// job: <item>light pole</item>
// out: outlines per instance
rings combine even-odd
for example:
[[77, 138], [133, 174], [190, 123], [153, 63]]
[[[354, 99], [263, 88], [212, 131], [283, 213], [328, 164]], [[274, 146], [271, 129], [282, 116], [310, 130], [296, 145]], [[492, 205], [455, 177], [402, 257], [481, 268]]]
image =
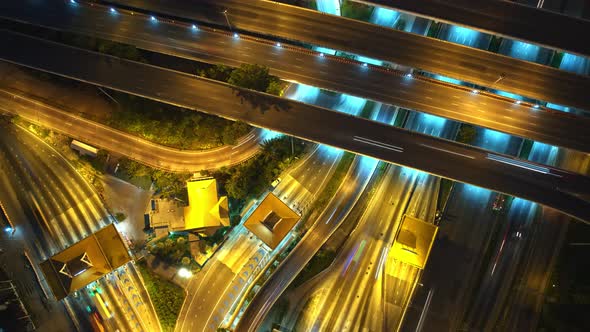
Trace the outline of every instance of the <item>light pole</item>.
[[228, 12], [226, 8], [222, 13], [224, 14], [226, 21], [228, 25], [229, 30], [232, 31], [232, 29], [227, 13]]
[[498, 83], [506, 77], [506, 74], [504, 73], [502, 73], [496, 81], [494, 81], [490, 87], [492, 87], [496, 84]]

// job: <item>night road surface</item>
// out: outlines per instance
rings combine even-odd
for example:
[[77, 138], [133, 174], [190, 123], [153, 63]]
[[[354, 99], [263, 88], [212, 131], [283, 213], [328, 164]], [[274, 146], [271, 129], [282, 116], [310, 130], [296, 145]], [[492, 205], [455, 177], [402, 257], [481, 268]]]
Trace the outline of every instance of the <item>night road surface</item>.
[[[396, 128], [388, 125], [269, 95], [190, 75], [70, 47], [0, 30], [0, 37], [13, 47], [0, 49], [0, 58], [8, 61], [113, 89], [187, 108], [208, 112], [227, 118], [328, 145], [381, 160], [425, 171], [429, 173], [520, 197], [556, 208], [565, 213], [582, 220], [590, 220], [590, 203], [572, 193], [588, 196], [588, 178], [557, 169], [546, 167], [537, 168], [531, 164], [516, 164], [514, 160], [472, 147]], [[322, 124], [310, 127], [309, 123]], [[46, 56], [37, 57], [41, 52]]]
[[495, 35], [527, 41], [547, 47], [571, 52], [590, 57], [590, 40], [588, 36], [579, 34], [580, 31], [590, 31], [590, 21], [549, 11], [523, 5], [509, 1], [467, 0], [449, 0], [445, 1], [429, 0], [412, 1], [396, 0], [362, 0], [358, 2], [386, 7], [452, 24], [457, 24]]
[[[55, 150], [35, 136], [18, 127], [11, 125], [4, 125], [0, 134], [0, 147], [10, 164], [11, 178], [22, 203], [28, 205], [35, 217], [29, 220], [33, 234], [38, 238], [30, 251], [35, 264], [62, 250], [109, 223], [108, 214], [96, 192], [76, 170]], [[133, 331], [153, 330], [157, 324], [155, 314], [145, 303], [149, 303], [141, 281], [137, 276], [131, 263], [125, 266], [130, 272], [125, 274], [137, 285], [142, 285], [135, 290], [124, 292], [117, 286], [115, 280], [102, 280], [97, 283], [105, 289], [104, 299], [110, 303], [109, 307], [114, 313], [114, 317], [104, 324], [114, 330], [118, 328]], [[84, 308], [89, 305], [94, 307], [85, 290], [81, 290], [78, 297], [70, 296], [65, 301], [66, 307], [73, 311], [83, 327], [88, 314]], [[143, 306], [131, 308], [128, 297], [132, 293], [145, 301]], [[130, 310], [135, 311], [136, 317], [129, 316]], [[140, 315], [144, 317], [142, 321], [136, 319]]]
[[[254, 271], [250, 266], [260, 266], [265, 264], [269, 257], [267, 250], [260, 247], [261, 242], [248, 233], [242, 226], [238, 226], [221, 248], [207, 263], [203, 270], [193, 277], [188, 286], [187, 291], [188, 295], [179, 316], [175, 331], [215, 331], [220, 324], [227, 315], [232, 305], [248, 285], [248, 278], [252, 277]], [[319, 146], [315, 147], [300, 163], [281, 176], [282, 180], [272, 193], [296, 210], [305, 209], [307, 205], [323, 187], [333, 172], [334, 166], [340, 158], [342, 151], [326, 146]], [[318, 98], [318, 95], [305, 89], [301, 90], [295, 88], [285, 93], [291, 98], [319, 104], [325, 107], [334, 107], [335, 102], [334, 98]], [[240, 255], [232, 254], [239, 251]], [[248, 271], [248, 275], [243, 274]]]
[[[365, 68], [361, 63], [327, 55], [321, 56], [304, 48], [291, 47], [245, 37], [235, 38], [231, 33], [202, 27], [196, 30], [189, 26], [160, 20], [157, 24], [147, 24], [147, 17], [120, 10], [115, 16], [107, 12], [109, 7], [76, 5], [75, 11], [68, 6], [49, 6], [40, 11], [41, 4], [27, 7], [25, 2], [16, 4], [12, 18], [38, 25], [103, 38], [137, 46], [143, 49], [198, 61], [234, 66], [246, 63], [255, 63], [269, 67], [271, 73], [284, 79], [365, 98], [409, 109], [420, 111], [534, 140], [584, 151], [590, 151], [590, 137], [584, 129], [590, 126], [590, 120], [554, 110], [538, 109], [527, 103], [517, 104], [516, 100], [480, 91], [475, 93], [469, 88], [435, 80], [419, 75], [407, 78], [407, 72], [391, 70], [372, 66]], [[112, 30], [110, 26], [116, 26], [118, 30]]]
[[[266, 315], [280, 296], [327, 240], [345, 219], [359, 200], [370, 181], [377, 164], [375, 159], [364, 157], [357, 157], [353, 162], [347, 174], [338, 190], [326, 207], [316, 219], [313, 226], [277, 268], [256, 294], [244, 312], [235, 330], [251, 330], [259, 326], [263, 321]], [[388, 107], [383, 108], [378, 107], [374, 111], [374, 118], [383, 123], [391, 123], [398, 113]], [[313, 176], [305, 179], [301, 184], [308, 188], [315, 188], [312, 197], [321, 191], [321, 186], [314, 185]], [[320, 146], [319, 149], [325, 149], [320, 156], [326, 158], [334, 154], [340, 155], [342, 152], [326, 146]], [[364, 106], [362, 102], [355, 111], [359, 112]], [[314, 167], [315, 162], [307, 162], [308, 166]], [[301, 173], [301, 168], [293, 172], [294, 173]], [[310, 167], [305, 171], [311, 171]]]
[[153, 167], [174, 172], [193, 172], [208, 169], [215, 169], [240, 163], [254, 156], [258, 151], [259, 145], [264, 139], [261, 129], [255, 129], [246, 136], [241, 138], [235, 146], [227, 146], [220, 148], [202, 151], [181, 150], [157, 144], [139, 137], [81, 117], [69, 112], [62, 110], [20, 93], [0, 88], [0, 111], [16, 114], [28, 121], [62, 133], [68, 136], [89, 144], [127, 157]]
[[[272, 35], [277, 37], [348, 52], [419, 69], [488, 87], [504, 73], [507, 77], [493, 86], [498, 89], [541, 100], [550, 101], [559, 101], [566, 105], [590, 110], [590, 102], [584, 95], [590, 88], [590, 78], [565, 72], [559, 70], [481, 50], [383, 27], [363, 22], [269, 1], [215, 0], [202, 0], [197, 3], [175, 0], [146, 1], [142, 0], [123, 0], [114, 2], [145, 9], [149, 12], [163, 13], [210, 23], [223, 28], [227, 27], [226, 16], [221, 12], [227, 8], [227, 16], [233, 29], [249, 31], [263, 35]], [[12, 6], [11, 1], [4, 5]]]

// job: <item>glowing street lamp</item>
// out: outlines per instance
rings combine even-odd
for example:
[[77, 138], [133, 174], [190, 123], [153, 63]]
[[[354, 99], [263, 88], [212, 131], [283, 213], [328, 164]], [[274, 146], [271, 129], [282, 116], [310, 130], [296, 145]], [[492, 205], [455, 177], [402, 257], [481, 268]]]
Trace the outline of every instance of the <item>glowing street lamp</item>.
[[185, 268], [180, 268], [178, 271], [178, 275], [183, 278], [188, 278], [192, 277], [192, 272]]

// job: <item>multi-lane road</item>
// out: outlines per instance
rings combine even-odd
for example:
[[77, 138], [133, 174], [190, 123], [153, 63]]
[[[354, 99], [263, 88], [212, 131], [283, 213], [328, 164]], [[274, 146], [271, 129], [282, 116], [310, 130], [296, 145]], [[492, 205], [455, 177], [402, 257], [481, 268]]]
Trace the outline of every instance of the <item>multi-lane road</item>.
[[269, 95], [190, 75], [66, 46], [10, 32], [0, 31], [0, 37], [13, 47], [0, 49], [0, 59], [113, 89], [191, 109], [203, 111], [317, 142], [322, 143], [389, 162], [422, 170], [437, 175], [517, 196], [553, 207], [582, 220], [590, 220], [590, 203], [574, 194], [588, 195], [587, 178], [558, 169], [519, 162], [484, 150], [404, 130], [380, 123]]
[[[1, 132], [0, 147], [7, 162], [11, 188], [17, 188], [15, 192], [28, 217], [26, 224], [17, 226], [28, 232], [29, 252], [33, 265], [32, 269], [37, 269], [36, 264], [85, 237], [110, 222], [108, 215], [98, 195], [73, 167], [53, 149], [42, 141], [24, 130], [9, 124], [4, 124]], [[138, 289], [131, 293], [136, 294], [135, 301], [130, 302], [130, 291], [124, 291], [112, 280], [102, 280], [98, 282], [106, 291], [104, 297], [114, 314], [113, 318], [104, 324], [114, 329], [124, 329], [130, 331], [157, 330], [159, 324], [143, 288], [142, 282], [137, 276], [131, 263], [124, 268], [130, 272], [121, 274], [121, 278], [130, 278]], [[82, 290], [77, 297], [70, 297], [65, 300], [66, 307], [81, 329], [89, 329], [87, 306], [94, 307], [87, 292]], [[42, 284], [45, 292], [51, 297], [50, 291], [46, 285]], [[16, 212], [8, 208], [10, 214]]]
[[[590, 145], [590, 138], [583, 135], [571, 135], [572, 132], [584, 133], [584, 129], [590, 125], [590, 120], [579, 118], [559, 111], [534, 108], [532, 104], [524, 103], [517, 104], [515, 100], [478, 90], [475, 94], [472, 89], [416, 75], [407, 78], [407, 73], [373, 66], [364, 67], [358, 62], [310, 51], [304, 48], [283, 45], [279, 47], [275, 43], [245, 36], [237, 39], [229, 33], [204, 27], [193, 29], [190, 25], [161, 21], [156, 24], [148, 24], [149, 17], [121, 10], [115, 15], [109, 13], [107, 7], [78, 4], [75, 9], [66, 4], [57, 5], [47, 2], [41, 11], [39, 2], [33, 6], [23, 2], [13, 4], [14, 8], [3, 15], [32, 24], [109, 39], [152, 51], [189, 59], [232, 66], [255, 62], [269, 67], [272, 73], [281, 78], [390, 104], [492, 129], [517, 136], [580, 150]], [[117, 30], [110, 29], [116, 26]]]
[[121, 131], [94, 121], [89, 120], [47, 104], [40, 100], [17, 91], [8, 90], [0, 88], [0, 111], [6, 112], [20, 116], [28, 121], [62, 133], [79, 140], [114, 153], [119, 154], [153, 167], [169, 171], [180, 172], [191, 172], [230, 166], [244, 161], [255, 155], [258, 151], [259, 145], [263, 139], [262, 130], [256, 129], [240, 139], [235, 146], [225, 146], [221, 148], [203, 151], [180, 150], [161, 145]]
[[523, 5], [510, 1], [462, 0], [439, 1], [435, 0], [407, 1], [399, 0], [360, 0], [359, 2], [386, 7], [453, 24], [470, 27], [483, 32], [522, 40], [551, 48], [558, 49], [590, 57], [590, 39], [586, 36], [581, 36], [579, 32], [590, 30], [590, 21], [549, 11]]
[[132, 0], [118, 1], [113, 2], [144, 9], [149, 12], [164, 13], [178, 17], [208, 22], [220, 27], [227, 27], [227, 21], [223, 11], [227, 10], [227, 18], [234, 29], [291, 40], [348, 52], [419, 69], [483, 86], [491, 86], [503, 73], [506, 77], [495, 84], [493, 88], [532, 98], [584, 109], [590, 109], [585, 93], [590, 87], [590, 78], [561, 71], [553, 68], [504, 56], [498, 54], [383, 27], [359, 21], [326, 14], [311, 10], [270, 1], [259, 0], [253, 1], [229, 0], [202, 0], [197, 3], [175, 0], [146, 1], [142, 0]]

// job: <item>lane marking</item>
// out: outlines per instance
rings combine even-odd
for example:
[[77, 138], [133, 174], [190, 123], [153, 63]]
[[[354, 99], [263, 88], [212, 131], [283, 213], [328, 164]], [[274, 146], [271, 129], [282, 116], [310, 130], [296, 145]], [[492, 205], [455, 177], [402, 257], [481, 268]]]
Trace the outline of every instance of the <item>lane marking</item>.
[[440, 148], [425, 144], [419, 144], [422, 146], [436, 150], [456, 155], [467, 158], [471, 159], [475, 159], [475, 157], [468, 155], [463, 154], [461, 153], [455, 152]]

